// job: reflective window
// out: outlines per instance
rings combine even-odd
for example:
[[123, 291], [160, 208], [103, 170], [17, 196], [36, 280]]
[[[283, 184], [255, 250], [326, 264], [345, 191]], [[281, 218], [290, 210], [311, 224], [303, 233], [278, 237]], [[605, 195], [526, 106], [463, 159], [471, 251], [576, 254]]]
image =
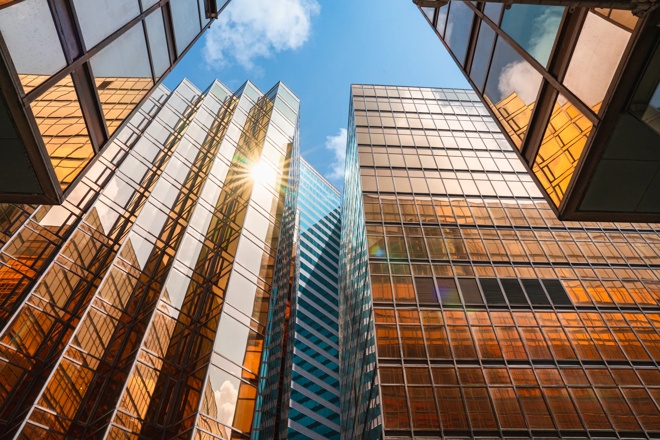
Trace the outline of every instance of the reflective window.
[[436, 28], [440, 35], [444, 35], [445, 28], [446, 26], [447, 16], [449, 5], [445, 5], [438, 9], [438, 18], [436, 26]]
[[484, 14], [489, 18], [498, 26], [501, 15], [503, 5], [499, 3], [495, 2], [486, 2], [484, 6]]
[[30, 106], [36, 120], [53, 167], [61, 186], [64, 191], [78, 175], [93, 156], [94, 152], [83, 117], [71, 77], [67, 76], [37, 99]]
[[66, 61], [64, 55], [47, 0], [26, 0], [0, 11], [0, 30], [24, 89], [27, 93], [66, 65]]
[[470, 73], [470, 77], [477, 87], [479, 91], [483, 90], [489, 66], [495, 40], [495, 31], [483, 20], [480, 26], [478, 38], [472, 62]]
[[79, 0], [73, 0], [75, 9], [82, 32], [86, 48], [90, 49], [123, 26], [140, 13], [139, 9], [138, 0], [103, 0], [99, 1]]
[[557, 99], [539, 151], [534, 162], [533, 171], [555, 204], [559, 206], [569, 184], [574, 171], [580, 158], [592, 128], [592, 123], [560, 94]]
[[514, 39], [518, 44], [538, 61], [542, 65], [547, 65], [558, 31], [565, 7], [516, 4], [505, 10], [501, 25], [501, 29]]
[[498, 39], [493, 57], [492, 63], [486, 84], [485, 93], [488, 103], [506, 129], [507, 133], [518, 148], [520, 148], [529, 123], [542, 81], [541, 75], [508, 44], [502, 39]]
[[462, 2], [456, 1], [450, 2], [450, 7], [445, 36], [445, 40], [451, 49], [454, 55], [459, 61], [462, 66], [464, 66], [468, 46], [473, 22], [474, 14], [468, 5]]
[[160, 77], [170, 65], [169, 53], [167, 43], [163, 20], [162, 12], [159, 8], [157, 11], [146, 17], [145, 21], [148, 38], [150, 52], [152, 58], [153, 68], [156, 79]]
[[588, 106], [598, 113], [601, 104], [613, 78], [627, 44], [630, 37], [630, 32], [610, 22], [598, 15], [590, 12], [587, 16], [584, 23], [564, 79], [564, 84]]
[[199, 20], [198, 5], [196, 0], [172, 0], [170, 3], [172, 10], [172, 15], [174, 23], [175, 41], [176, 45], [177, 55], [181, 55], [186, 48], [199, 33], [201, 29]]
[[[136, 25], [92, 58], [91, 63], [107, 126], [110, 134], [117, 128], [152, 87], [153, 83], [143, 28], [141, 25]], [[128, 46], [132, 50], [125, 50]]]

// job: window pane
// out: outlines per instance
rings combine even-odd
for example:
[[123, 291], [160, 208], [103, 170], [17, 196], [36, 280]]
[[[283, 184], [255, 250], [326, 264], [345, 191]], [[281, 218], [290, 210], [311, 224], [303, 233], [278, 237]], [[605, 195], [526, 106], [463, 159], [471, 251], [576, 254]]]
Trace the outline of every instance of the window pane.
[[83, 117], [71, 77], [67, 76], [48, 90], [31, 104], [31, 108], [37, 122], [49, 156], [62, 190], [66, 189], [82, 170], [93, 156], [94, 152]]
[[444, 35], [445, 28], [447, 19], [448, 8], [448, 4], [443, 6], [439, 8], [438, 16], [438, 20], [436, 26], [437, 31], [440, 35]]
[[27, 0], [0, 10], [0, 32], [1, 32], [26, 93], [31, 90], [66, 65], [66, 62], [57, 32], [46, 0]]
[[201, 30], [198, 11], [198, 5], [196, 0], [172, 0], [170, 3], [172, 10], [172, 15], [174, 23], [175, 39], [177, 55], [180, 55], [198, 34]]
[[542, 65], [547, 65], [553, 45], [555, 41], [565, 7], [516, 4], [504, 12], [501, 28]]
[[495, 38], [495, 31], [484, 21], [482, 21], [479, 32], [478, 40], [472, 62], [470, 77], [476, 85], [479, 90], [483, 90], [494, 44]]
[[487, 101], [500, 121], [506, 129], [507, 133], [518, 148], [520, 148], [530, 120], [532, 112], [542, 81], [541, 75], [528, 63], [507, 43], [502, 39], [498, 39], [495, 50], [492, 63], [485, 89]]
[[587, 105], [597, 112], [600, 108], [602, 101], [615, 73], [630, 37], [630, 32], [602, 18], [596, 14], [590, 12], [586, 18], [573, 54], [563, 83]]
[[[152, 87], [153, 83], [144, 34], [142, 25], [138, 24], [92, 58], [91, 63], [107, 126], [111, 135]], [[132, 50], [125, 50], [128, 46]]]
[[486, 2], [484, 8], [484, 14], [488, 17], [497, 25], [499, 24], [499, 20], [501, 15], [502, 8], [502, 4], [494, 2]]
[[80, 0], [73, 0], [74, 6], [83, 35], [84, 41], [87, 49], [92, 48], [117, 30], [139, 14], [139, 6], [137, 0], [104, 0], [100, 1]]
[[145, 20], [154, 71], [156, 78], [160, 77], [166, 69], [170, 67], [170, 62], [168, 49], [163, 21], [162, 13], [160, 9], [148, 16]]
[[474, 14], [468, 5], [462, 2], [456, 1], [450, 2], [450, 7], [445, 37], [445, 40], [451, 49], [454, 55], [459, 61], [461, 65], [465, 66], [465, 60], [473, 22]]

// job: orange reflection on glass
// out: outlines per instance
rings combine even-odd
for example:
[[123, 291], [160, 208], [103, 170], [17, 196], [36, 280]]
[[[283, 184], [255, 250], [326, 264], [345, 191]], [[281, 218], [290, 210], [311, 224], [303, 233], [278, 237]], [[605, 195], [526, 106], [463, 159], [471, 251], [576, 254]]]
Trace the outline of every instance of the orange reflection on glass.
[[382, 392], [382, 401], [385, 423], [385, 427], [391, 429], [402, 429], [409, 428], [408, 407], [405, 394], [405, 388], [401, 386], [384, 386], [381, 388]]
[[560, 205], [575, 169], [584, 149], [593, 125], [576, 107], [566, 100], [563, 96], [559, 95], [556, 102], [540, 148], [534, 162], [533, 171], [556, 206]]
[[507, 133], [518, 149], [522, 147], [522, 142], [532, 115], [535, 102], [528, 105], [515, 93], [513, 93], [497, 103], [491, 103], [486, 95], [487, 102], [505, 128]]
[[47, 75], [24, 74], [19, 74], [18, 76], [21, 83], [26, 94], [28, 93], [45, 81], [51, 76]]
[[136, 106], [154, 85], [152, 78], [128, 78], [97, 78], [95, 79], [109, 134], [111, 135], [127, 117]]
[[94, 155], [93, 149], [73, 84], [71, 76], [67, 76], [30, 104], [49, 156], [62, 190], [66, 189], [84, 168]]

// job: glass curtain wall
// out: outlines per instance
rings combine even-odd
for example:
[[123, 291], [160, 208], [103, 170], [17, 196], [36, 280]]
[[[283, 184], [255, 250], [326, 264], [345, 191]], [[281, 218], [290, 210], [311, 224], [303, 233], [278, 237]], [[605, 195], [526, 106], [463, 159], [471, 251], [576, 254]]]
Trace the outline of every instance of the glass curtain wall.
[[[349, 376], [354, 368], [377, 364], [378, 386], [374, 385], [382, 411], [382, 427], [386, 438], [436, 437], [469, 438], [480, 436], [492, 438], [628, 437], [652, 437], [660, 424], [660, 231], [653, 225], [637, 223], [560, 222], [473, 91], [356, 85], [352, 89], [351, 121], [344, 213], [342, 276], [342, 351], [354, 357], [343, 357], [342, 404], [367, 403], [358, 375]], [[369, 310], [362, 318], [375, 328], [375, 360], [371, 346], [356, 349], [363, 333], [347, 327], [356, 312]], [[360, 425], [360, 433], [368, 431], [366, 421], [347, 418], [346, 430]], [[364, 264], [352, 267], [347, 255]]]
[[22, 0], [0, 9], [0, 50], [6, 59], [0, 69], [0, 75], [5, 79], [2, 117], [5, 121], [1, 137], [9, 140], [8, 162], [0, 170], [15, 174], [14, 179], [0, 179], [0, 200], [3, 193], [36, 197], [41, 195], [57, 203], [91, 161], [105, 146], [125, 120], [178, 61], [210, 23], [203, 0], [170, 0], [163, 2], [148, 0], [118, 0], [112, 1], [90, 0]]
[[84, 176], [62, 206], [0, 205], [0, 352], [0, 431], [8, 438], [244, 438], [251, 434], [274, 273], [278, 271], [275, 254], [292, 245], [282, 240], [284, 201], [296, 135], [297, 113], [290, 119], [274, 105], [275, 95], [265, 95], [248, 82], [234, 94], [216, 81], [204, 94], [184, 80], [174, 92], [159, 86]]

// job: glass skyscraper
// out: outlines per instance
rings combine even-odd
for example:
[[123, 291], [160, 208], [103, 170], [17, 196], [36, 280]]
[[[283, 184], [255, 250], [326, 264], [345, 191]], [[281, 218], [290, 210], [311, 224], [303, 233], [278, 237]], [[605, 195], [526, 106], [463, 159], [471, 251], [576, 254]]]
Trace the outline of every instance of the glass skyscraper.
[[556, 438], [657, 438], [660, 426], [660, 232], [655, 225], [632, 223], [560, 222], [475, 92], [462, 90], [356, 85], [352, 88], [342, 226], [340, 317], [342, 433], [348, 438]]
[[340, 430], [339, 373], [339, 278], [338, 270], [341, 220], [341, 198], [338, 190], [307, 163], [301, 159], [299, 188], [297, 209], [299, 220], [297, 245], [298, 275], [291, 302], [289, 357], [285, 386], [282, 419], [288, 419], [287, 433], [280, 438], [299, 439], [339, 439]]
[[82, 178], [83, 172], [106, 147], [124, 121], [173, 67], [230, 1], [204, 0], [0, 0], [0, 137], [3, 146], [0, 164], [0, 202], [60, 204], [74, 184]]
[[[563, 220], [660, 221], [660, 154], [656, 146], [660, 144], [660, 10], [650, 2], [626, 2], [634, 9], [652, 8], [645, 14], [634, 15], [630, 10], [580, 7], [580, 2], [572, 2], [570, 7], [523, 2], [421, 1], [416, 0], [425, 17], [493, 116], [546, 197], [550, 206]], [[610, 7], [621, 6], [621, 2], [600, 2]]]
[[298, 172], [298, 100], [281, 82], [265, 95], [248, 82], [233, 94], [217, 81], [203, 93], [184, 80], [173, 92], [159, 86], [71, 190], [61, 206], [0, 204], [0, 430], [3, 438], [168, 438], [222, 439], [250, 437], [260, 387], [260, 361], [269, 347], [266, 335], [277, 296], [292, 289], [289, 271], [294, 253], [295, 212]]

